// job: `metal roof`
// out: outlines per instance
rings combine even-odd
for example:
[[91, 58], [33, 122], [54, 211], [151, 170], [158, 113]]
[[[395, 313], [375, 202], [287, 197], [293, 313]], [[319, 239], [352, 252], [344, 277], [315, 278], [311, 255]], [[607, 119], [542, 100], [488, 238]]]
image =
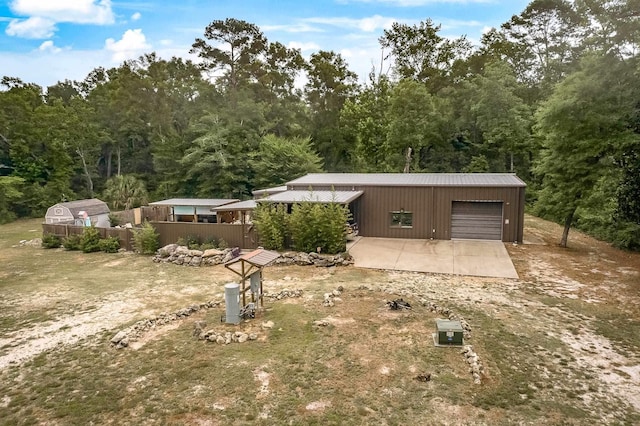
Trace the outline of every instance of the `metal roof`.
[[255, 200], [259, 202], [266, 201], [266, 202], [287, 203], [293, 203], [307, 201], [318, 203], [332, 203], [347, 204], [356, 199], [363, 194], [363, 191], [320, 191], [298, 190], [290, 190], [285, 192], [274, 194], [262, 199]]
[[260, 248], [248, 253], [244, 254], [233, 259], [227, 262], [225, 265], [227, 267], [235, 263], [242, 261], [246, 262], [258, 267], [262, 267], [266, 266], [272, 262], [281, 255], [277, 252], [271, 251]]
[[110, 213], [110, 210], [106, 203], [98, 199], [94, 198], [92, 199], [88, 199], [66, 202], [58, 203], [52, 207], [60, 206], [68, 208], [71, 213], [76, 217], [80, 211], [86, 211], [89, 216], [97, 215], [106, 213]]
[[171, 206], [196, 206], [211, 207], [215, 207], [239, 201], [238, 199], [201, 199], [179, 198], [174, 198], [165, 200], [149, 203], [149, 205], [156, 206], [164, 205]]
[[286, 191], [288, 186], [285, 185], [263, 189], [255, 190], [251, 193], [255, 196], [261, 196], [266, 195], [273, 194]]
[[325, 185], [343, 186], [347, 185], [358, 186], [476, 186], [523, 187], [527, 185], [514, 174], [506, 173], [316, 173], [303, 176], [287, 183], [288, 186], [302, 186]]
[[245, 200], [247, 201], [242, 201], [221, 206], [211, 209], [214, 211], [236, 211], [253, 210], [256, 208], [257, 204], [255, 200]]

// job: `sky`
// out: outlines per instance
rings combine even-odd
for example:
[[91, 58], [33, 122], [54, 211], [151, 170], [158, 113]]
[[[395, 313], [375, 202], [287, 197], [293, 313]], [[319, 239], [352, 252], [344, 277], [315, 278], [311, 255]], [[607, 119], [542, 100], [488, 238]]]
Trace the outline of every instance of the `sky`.
[[483, 32], [500, 25], [524, 10], [529, 0], [241, 0], [0, 0], [0, 75], [20, 78], [24, 82], [38, 84], [44, 88], [64, 80], [83, 80], [90, 71], [100, 66], [107, 68], [117, 67], [125, 60], [134, 59], [145, 53], [156, 52], [161, 58], [168, 59], [174, 56], [195, 59], [188, 52], [196, 38], [203, 37], [205, 27], [212, 21], [230, 18], [240, 19], [257, 25], [269, 41], [300, 49], [305, 57], [320, 50], [339, 52], [363, 83], [373, 64], [379, 69], [381, 53], [378, 38], [395, 22], [413, 25], [429, 19], [442, 26], [439, 35], [454, 38], [464, 35], [477, 46]]

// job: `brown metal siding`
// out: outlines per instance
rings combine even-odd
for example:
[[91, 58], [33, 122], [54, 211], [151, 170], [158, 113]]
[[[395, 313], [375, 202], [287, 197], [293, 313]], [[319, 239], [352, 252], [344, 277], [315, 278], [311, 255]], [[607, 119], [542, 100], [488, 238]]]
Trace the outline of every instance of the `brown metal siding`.
[[[358, 222], [360, 236], [429, 239], [451, 239], [451, 210], [453, 201], [494, 201], [503, 203], [503, 221], [502, 240], [506, 242], [522, 242], [523, 236], [524, 206], [525, 187], [509, 186], [503, 187], [493, 186], [489, 187], [471, 186], [462, 187], [444, 186], [355, 186], [336, 186], [334, 190], [364, 190], [363, 195], [357, 200], [358, 206], [354, 219]], [[389, 212], [401, 209], [413, 212], [413, 228], [390, 228]], [[314, 186], [313, 190], [332, 190], [331, 186]], [[298, 190], [303, 187], [295, 185]], [[290, 190], [295, 187], [289, 184]], [[309, 189], [308, 185], [303, 189]]]
[[249, 225], [226, 224], [190, 223], [180, 222], [150, 222], [159, 233], [161, 246], [174, 243], [180, 238], [184, 239], [189, 236], [198, 236], [203, 241], [209, 238], [223, 239], [227, 243], [229, 247], [237, 247], [249, 249], [258, 247], [256, 235], [253, 227]]
[[[417, 238], [426, 239], [431, 238], [432, 208], [431, 194], [433, 189], [429, 187], [361, 187], [364, 193], [360, 198], [360, 207], [362, 219], [359, 223], [360, 235], [375, 237], [408, 238]], [[413, 228], [396, 228], [390, 226], [390, 212], [402, 210], [413, 213]]]

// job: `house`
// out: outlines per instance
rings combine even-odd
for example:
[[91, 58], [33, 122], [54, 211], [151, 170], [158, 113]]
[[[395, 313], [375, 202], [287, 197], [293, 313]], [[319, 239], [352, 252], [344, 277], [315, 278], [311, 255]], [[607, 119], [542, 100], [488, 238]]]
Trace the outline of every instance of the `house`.
[[334, 173], [307, 174], [286, 184], [286, 191], [278, 192], [256, 201], [261, 202], [293, 203], [305, 200], [316, 202], [337, 202], [348, 205], [361, 236], [374, 237], [428, 239], [478, 239], [501, 240], [505, 242], [522, 242], [523, 232], [525, 192], [526, 184], [514, 174], [500, 173]]
[[150, 203], [148, 204], [153, 207], [161, 207], [168, 208], [168, 216], [165, 220], [172, 222], [217, 223], [226, 222], [230, 222], [234, 219], [227, 215], [222, 215], [218, 216], [216, 208], [228, 204], [234, 203], [240, 201], [237, 199], [200, 199], [178, 198], [164, 200]]
[[49, 224], [62, 223], [67, 223], [77, 225], [90, 225], [107, 228], [111, 226], [109, 218], [110, 210], [106, 203], [98, 199], [89, 199], [58, 203], [48, 208], [45, 217], [45, 223]]

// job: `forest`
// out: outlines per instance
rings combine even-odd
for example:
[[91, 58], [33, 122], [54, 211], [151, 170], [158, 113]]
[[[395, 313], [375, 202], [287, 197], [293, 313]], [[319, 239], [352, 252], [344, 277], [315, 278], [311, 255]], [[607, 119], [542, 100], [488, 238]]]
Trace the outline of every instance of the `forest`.
[[60, 201], [94, 197], [104, 198], [116, 210], [170, 197], [213, 197], [251, 198], [251, 190], [275, 186], [309, 172], [514, 172], [527, 183], [527, 210], [565, 225], [564, 246], [569, 228], [576, 227], [624, 249], [640, 249], [640, 0], [534, 0], [518, 15], [485, 33], [476, 47], [465, 36], [455, 39], [443, 37], [440, 25], [428, 18], [415, 25], [396, 23], [379, 38], [381, 61], [360, 81], [340, 53], [319, 50], [305, 60], [300, 51], [266, 38], [257, 25], [233, 18], [211, 21], [189, 51], [199, 60], [162, 59], [152, 52], [110, 69], [96, 68], [81, 81], [63, 81], [46, 88], [5, 75], [0, 82], [0, 223], [18, 218], [43, 216], [48, 207]]

